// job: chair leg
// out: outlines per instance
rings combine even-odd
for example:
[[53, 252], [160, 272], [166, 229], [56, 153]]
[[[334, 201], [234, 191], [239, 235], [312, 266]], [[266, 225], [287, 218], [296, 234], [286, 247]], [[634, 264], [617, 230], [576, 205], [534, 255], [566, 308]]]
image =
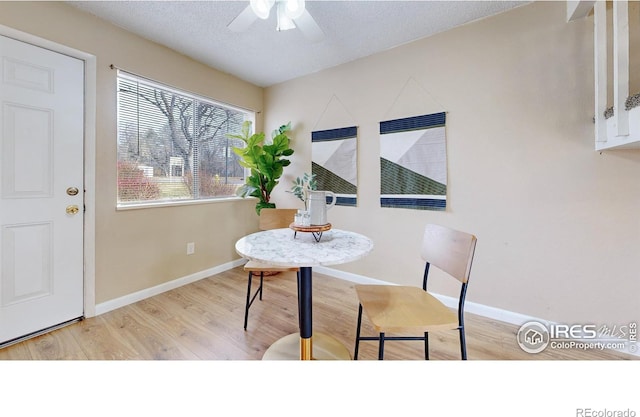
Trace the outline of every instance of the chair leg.
[[425, 332], [424, 334], [424, 338], [425, 346], [424, 344], [425, 354], [425, 360], [429, 360], [429, 336], [428, 332]]
[[383, 332], [379, 334], [379, 351], [378, 358], [379, 360], [383, 360], [384, 350], [384, 342], [385, 332], [384, 334]]
[[467, 360], [466, 341], [464, 329], [464, 327], [459, 328], [460, 334], [460, 340], [461, 356], [462, 360]]
[[250, 304], [251, 291], [252, 281], [252, 271], [249, 271], [248, 278], [248, 284], [247, 291], [245, 308], [244, 323], [244, 328], [245, 332], [247, 330], [248, 320], [248, 315]]
[[361, 325], [363, 309], [361, 304], [359, 304], [358, 316], [357, 323], [356, 336], [355, 343], [354, 356], [354, 360], [358, 360], [359, 346], [360, 337]]
[[264, 273], [265, 272], [261, 271], [260, 276], [260, 284], [255, 294], [251, 298], [252, 280], [253, 272], [249, 271], [248, 280], [246, 302], [245, 307], [244, 326], [244, 330], [247, 331], [248, 322], [248, 318], [249, 310], [254, 301], [257, 296], [262, 300], [262, 294]]

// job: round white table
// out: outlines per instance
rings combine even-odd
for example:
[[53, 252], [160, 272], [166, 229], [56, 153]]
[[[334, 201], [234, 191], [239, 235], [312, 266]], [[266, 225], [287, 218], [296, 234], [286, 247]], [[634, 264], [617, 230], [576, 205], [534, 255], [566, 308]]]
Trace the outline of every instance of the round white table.
[[[318, 242], [311, 233], [296, 233], [290, 229], [274, 229], [259, 232], [246, 236], [237, 241], [235, 247], [237, 253], [245, 258], [276, 266], [300, 267], [298, 291], [298, 297], [300, 317], [300, 334], [286, 336], [275, 343], [265, 352], [264, 359], [350, 359], [350, 353], [343, 345], [330, 336], [323, 334], [314, 334], [312, 327], [312, 267], [333, 265], [351, 262], [365, 257], [373, 248], [373, 242], [367, 237], [357, 233], [337, 229], [333, 229], [323, 232], [322, 239]], [[312, 337], [315, 338], [315, 351], [312, 343]]]

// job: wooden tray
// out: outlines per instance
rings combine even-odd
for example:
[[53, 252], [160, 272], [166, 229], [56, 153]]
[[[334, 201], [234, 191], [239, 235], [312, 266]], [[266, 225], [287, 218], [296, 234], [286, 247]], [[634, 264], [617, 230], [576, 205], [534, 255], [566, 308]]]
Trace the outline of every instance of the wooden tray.
[[329, 223], [322, 225], [303, 226], [297, 225], [294, 223], [289, 224], [289, 228], [297, 232], [304, 232], [319, 233], [330, 230], [332, 226], [331, 225], [330, 223]]

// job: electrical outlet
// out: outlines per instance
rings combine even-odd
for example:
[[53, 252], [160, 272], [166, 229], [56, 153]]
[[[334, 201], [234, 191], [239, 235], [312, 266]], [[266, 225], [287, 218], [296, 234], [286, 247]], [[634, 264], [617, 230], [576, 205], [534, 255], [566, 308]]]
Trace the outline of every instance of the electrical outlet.
[[190, 242], [188, 243], [187, 244], [187, 255], [191, 255], [195, 253], [195, 244], [194, 242]]

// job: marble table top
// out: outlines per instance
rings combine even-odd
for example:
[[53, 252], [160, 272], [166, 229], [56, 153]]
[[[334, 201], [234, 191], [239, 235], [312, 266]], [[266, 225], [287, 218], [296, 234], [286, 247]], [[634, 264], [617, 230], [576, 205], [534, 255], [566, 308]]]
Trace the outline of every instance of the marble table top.
[[357, 260], [366, 256], [373, 248], [373, 241], [365, 236], [352, 232], [337, 229], [333, 229], [323, 232], [322, 237], [317, 243], [311, 233], [295, 232], [288, 228], [284, 229], [276, 229], [259, 232], [243, 237], [236, 242], [235, 248], [237, 253], [246, 258], [276, 266], [293, 267], [306, 267], [341, 264]]

